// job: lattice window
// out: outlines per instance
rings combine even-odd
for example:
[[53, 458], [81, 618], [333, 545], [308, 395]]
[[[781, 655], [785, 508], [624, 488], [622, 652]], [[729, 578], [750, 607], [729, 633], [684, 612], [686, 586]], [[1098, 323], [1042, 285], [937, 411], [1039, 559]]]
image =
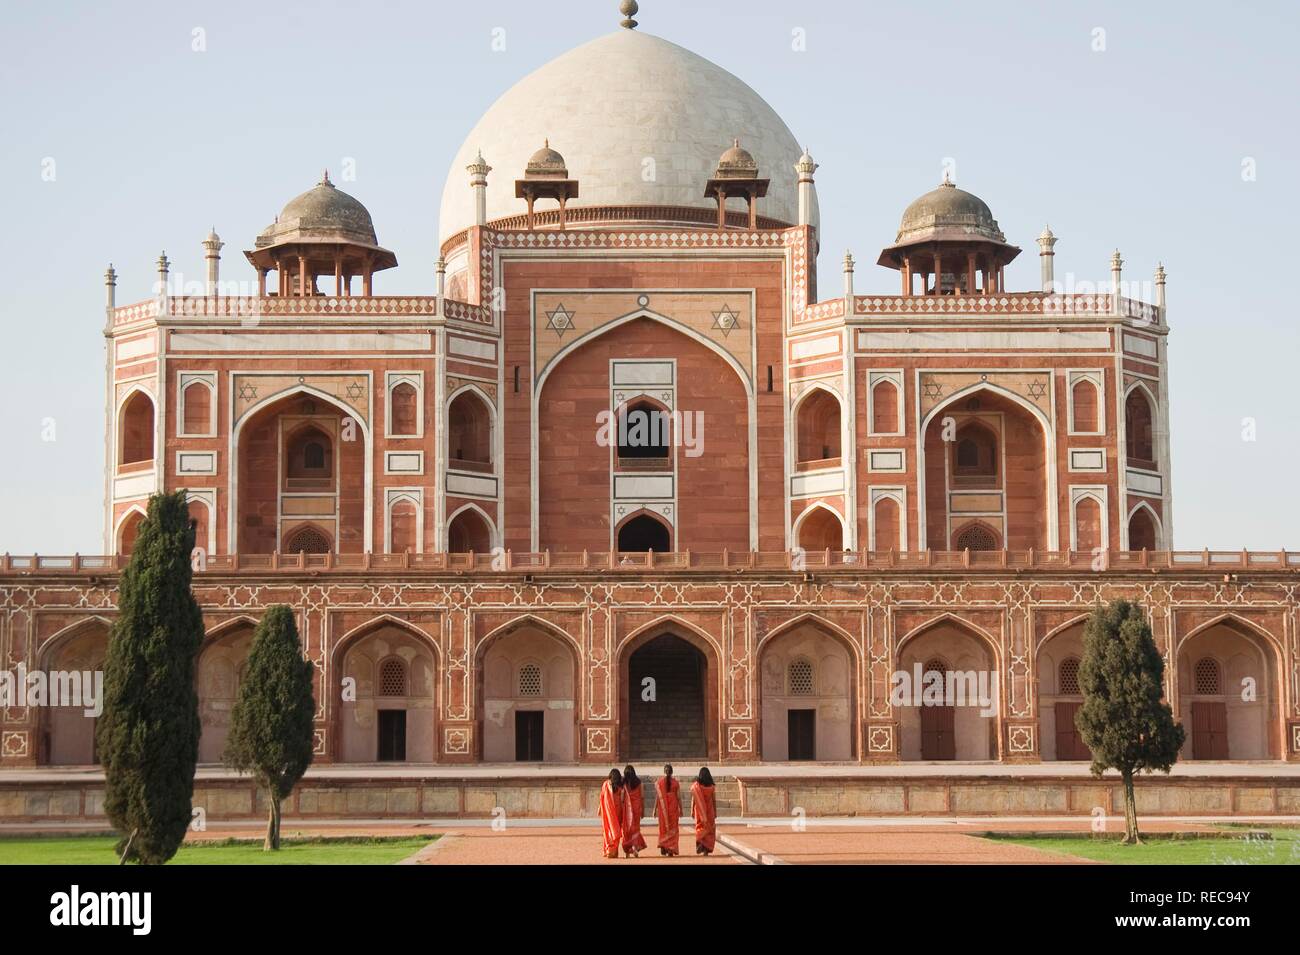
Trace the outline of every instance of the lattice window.
[[287, 541], [285, 547], [285, 552], [289, 554], [305, 553], [312, 554], [320, 554], [329, 553], [331, 549], [329, 540], [323, 532], [317, 528], [308, 525], [296, 531]]
[[1058, 676], [1058, 692], [1063, 695], [1079, 695], [1081, 691], [1079, 685], [1079, 669], [1080, 661], [1076, 658], [1068, 658], [1060, 664]]
[[1222, 692], [1220, 667], [1217, 661], [1209, 657], [1200, 659], [1196, 664], [1194, 671], [1194, 692], [1199, 695], [1217, 695]]
[[391, 658], [383, 661], [380, 668], [379, 695], [387, 697], [403, 697], [407, 695], [407, 678], [406, 667], [400, 659]]
[[813, 666], [808, 660], [798, 659], [790, 663], [788, 669], [789, 694], [793, 696], [810, 696], [814, 694]]
[[542, 675], [540, 666], [530, 663], [522, 666], [519, 671], [519, 697], [540, 697], [542, 693]]
[[923, 671], [926, 674], [933, 672], [941, 674], [945, 674], [948, 668], [944, 662], [937, 658], [933, 658], [925, 664]]
[[958, 551], [968, 550], [973, 551], [994, 551], [999, 549], [998, 541], [992, 531], [980, 524], [971, 524], [961, 529], [954, 540], [954, 548]]

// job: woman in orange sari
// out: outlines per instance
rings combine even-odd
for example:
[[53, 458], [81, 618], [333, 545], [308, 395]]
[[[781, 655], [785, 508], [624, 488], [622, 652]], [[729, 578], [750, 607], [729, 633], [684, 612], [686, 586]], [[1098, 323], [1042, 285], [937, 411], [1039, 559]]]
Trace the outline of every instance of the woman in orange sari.
[[696, 854], [709, 855], [714, 850], [716, 841], [716, 811], [714, 782], [708, 767], [701, 767], [696, 781], [691, 785], [692, 805], [692, 814], [695, 822]]
[[680, 785], [673, 777], [673, 768], [670, 763], [663, 767], [664, 775], [656, 783], [657, 795], [655, 813], [658, 823], [658, 847], [661, 855], [672, 857], [679, 854]]
[[623, 786], [623, 779], [617, 769], [612, 769], [600, 789], [599, 810], [602, 826], [603, 857], [617, 859], [622, 839], [623, 816], [625, 812]]
[[623, 773], [625, 811], [623, 820], [622, 845], [626, 857], [638, 857], [639, 851], [646, 848], [647, 844], [641, 832], [641, 820], [644, 814], [644, 791], [642, 783], [632, 765], [627, 765]]

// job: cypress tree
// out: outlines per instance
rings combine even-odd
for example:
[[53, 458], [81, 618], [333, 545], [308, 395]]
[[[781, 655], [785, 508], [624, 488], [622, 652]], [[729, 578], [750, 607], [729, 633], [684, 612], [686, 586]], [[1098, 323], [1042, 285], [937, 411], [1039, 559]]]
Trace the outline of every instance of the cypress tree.
[[203, 634], [202, 615], [191, 590], [191, 554], [195, 540], [184, 491], [152, 495], [129, 562], [122, 573], [118, 588], [119, 612], [113, 626], [105, 664], [104, 709], [96, 727], [97, 744], [106, 777], [105, 813], [123, 837], [117, 848], [122, 860], [161, 865], [175, 854], [192, 819], [191, 804], [200, 730], [195, 665]]
[[239, 688], [226, 745], [225, 762], [234, 769], [251, 772], [268, 795], [269, 808], [264, 850], [278, 850], [280, 843], [280, 822], [281, 804], [312, 762], [314, 706], [312, 664], [304, 658], [292, 610], [285, 605], [270, 606], [257, 626], [250, 650], [244, 679]]
[[1186, 736], [1182, 725], [1175, 722], [1170, 705], [1163, 700], [1164, 665], [1145, 615], [1138, 605], [1120, 599], [1103, 608], [1099, 603], [1085, 627], [1079, 681], [1084, 700], [1076, 715], [1076, 726], [1092, 753], [1091, 773], [1099, 777], [1108, 767], [1119, 770], [1124, 788], [1125, 844], [1140, 843], [1133, 781], [1136, 772], [1170, 771]]

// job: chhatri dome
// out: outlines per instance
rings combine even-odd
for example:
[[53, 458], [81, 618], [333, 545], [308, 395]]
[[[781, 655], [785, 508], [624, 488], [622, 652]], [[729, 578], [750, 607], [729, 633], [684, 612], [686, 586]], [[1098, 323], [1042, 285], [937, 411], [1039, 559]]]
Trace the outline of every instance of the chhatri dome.
[[996, 242], [1005, 242], [1005, 237], [999, 228], [988, 205], [978, 197], [957, 187], [946, 177], [941, 185], [910, 203], [904, 211], [895, 244], [909, 243], [922, 240], [984, 238]]
[[[716, 201], [704, 194], [704, 184], [714, 173], [719, 157], [738, 137], [771, 185], [759, 208], [759, 215], [793, 225], [799, 220], [796, 163], [804, 151], [780, 116], [753, 90], [733, 74], [672, 42], [637, 30], [626, 9], [622, 28], [571, 50], [516, 83], [487, 110], [456, 153], [445, 183], [441, 206], [440, 242], [475, 223], [475, 198], [464, 173], [480, 152], [496, 172], [486, 189], [487, 221], [517, 215], [523, 211], [511, 185], [544, 140], [563, 153], [569, 176], [580, 183], [581, 200], [569, 206], [674, 206], [716, 211]], [[815, 206], [811, 224], [818, 225]]]

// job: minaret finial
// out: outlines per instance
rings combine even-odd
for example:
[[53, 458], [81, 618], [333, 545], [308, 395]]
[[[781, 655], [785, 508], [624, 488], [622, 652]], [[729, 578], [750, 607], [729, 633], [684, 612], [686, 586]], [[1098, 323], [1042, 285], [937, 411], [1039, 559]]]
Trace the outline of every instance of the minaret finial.
[[635, 0], [622, 0], [619, 8], [625, 19], [621, 21], [620, 25], [625, 28], [631, 30], [636, 28], [638, 22], [633, 18], [640, 8]]

